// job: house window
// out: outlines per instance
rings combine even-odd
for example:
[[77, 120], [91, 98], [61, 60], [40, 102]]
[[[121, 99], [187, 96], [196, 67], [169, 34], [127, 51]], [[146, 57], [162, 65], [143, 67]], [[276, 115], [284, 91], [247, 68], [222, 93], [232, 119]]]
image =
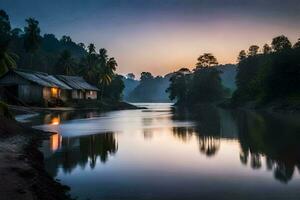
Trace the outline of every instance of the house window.
[[58, 98], [58, 88], [51, 88], [51, 97], [56, 98]]

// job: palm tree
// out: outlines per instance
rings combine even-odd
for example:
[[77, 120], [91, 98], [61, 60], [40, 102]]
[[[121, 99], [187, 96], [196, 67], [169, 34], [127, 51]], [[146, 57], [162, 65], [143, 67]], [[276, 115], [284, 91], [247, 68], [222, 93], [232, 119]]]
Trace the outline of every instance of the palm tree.
[[[116, 60], [113, 58], [109, 58], [105, 65], [100, 68], [99, 77], [99, 84], [101, 87], [101, 101], [104, 93], [104, 88], [108, 86], [112, 81], [117, 64]], [[102, 55], [107, 55], [105, 54], [107, 53], [103, 54]], [[101, 51], [100, 54], [101, 55]], [[100, 58], [101, 60], [101, 57]]]
[[116, 68], [118, 65], [114, 57], [110, 58], [109, 59], [107, 62], [107, 66], [110, 70], [112, 74], [113, 73], [116, 71]]
[[12, 38], [11, 29], [11, 27], [9, 17], [4, 10], [0, 10], [0, 75], [1, 75], [8, 71], [8, 70], [16, 67], [16, 63], [17, 55], [13, 53], [10, 52], [8, 48]]
[[73, 75], [74, 73], [73, 69], [72, 69], [74, 66], [74, 58], [73, 60], [71, 53], [67, 50], [65, 50], [62, 52], [57, 64], [57, 67], [59, 67], [59, 69], [62, 69], [64, 74], [67, 75]]
[[29, 18], [27, 19], [26, 20], [27, 25], [24, 29], [25, 34], [24, 43], [24, 47], [27, 52], [30, 53], [30, 65], [32, 68], [32, 61], [33, 55], [38, 49], [41, 41], [40, 37], [40, 33], [39, 22], [33, 18]]
[[16, 68], [16, 60], [18, 57], [17, 55], [13, 53], [8, 51], [8, 48], [5, 48], [1, 47], [0, 50], [0, 76], [7, 72], [9, 70]]

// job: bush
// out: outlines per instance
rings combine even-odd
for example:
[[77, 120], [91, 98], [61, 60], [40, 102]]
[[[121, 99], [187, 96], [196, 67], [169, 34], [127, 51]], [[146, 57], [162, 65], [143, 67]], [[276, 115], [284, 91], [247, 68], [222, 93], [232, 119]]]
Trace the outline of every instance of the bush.
[[4, 103], [0, 101], [0, 117], [4, 117], [10, 119], [14, 119], [13, 115], [11, 114], [8, 108], [7, 104]]

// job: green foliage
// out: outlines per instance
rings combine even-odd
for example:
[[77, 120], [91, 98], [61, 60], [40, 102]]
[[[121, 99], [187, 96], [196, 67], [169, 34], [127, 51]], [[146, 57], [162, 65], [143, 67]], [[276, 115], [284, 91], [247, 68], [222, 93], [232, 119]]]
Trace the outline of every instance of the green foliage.
[[273, 38], [272, 42], [272, 46], [273, 50], [278, 52], [283, 50], [288, 49], [292, 47], [292, 45], [288, 38], [286, 36], [283, 35]]
[[197, 61], [198, 61], [196, 65], [196, 68], [205, 68], [214, 66], [218, 64], [218, 62], [216, 58], [210, 53], [206, 53], [198, 57]]
[[268, 51], [268, 53], [251, 56], [240, 61], [238, 65], [238, 73], [236, 77], [237, 89], [233, 96], [233, 103], [244, 103], [250, 101], [254, 101], [258, 103], [267, 103], [279, 99], [286, 99], [291, 96], [300, 94], [300, 83], [299, 79], [300, 75], [300, 49], [298, 48], [292, 49], [289, 40], [284, 36], [280, 36], [273, 39], [272, 45], [275, 52]]
[[0, 10], [0, 76], [6, 72], [10, 69], [15, 68], [16, 66], [17, 55], [11, 52], [8, 47], [10, 42], [12, 38], [11, 27], [8, 15], [2, 10]]
[[170, 100], [176, 100], [178, 105], [184, 105], [191, 106], [200, 103], [212, 103], [223, 99], [225, 94], [225, 90], [222, 85], [220, 76], [221, 72], [217, 69], [213, 67], [200, 67], [202, 68], [197, 67], [192, 73], [185, 68], [183, 68], [178, 71], [171, 77], [170, 82], [170, 87], [166, 90], [169, 94]]
[[74, 69], [75, 63], [74, 59], [73, 59], [71, 54], [68, 50], [64, 50], [61, 54], [59, 59], [56, 65], [56, 70], [54, 70], [60, 74], [70, 75], [74, 75], [75, 74]]
[[41, 42], [40, 33], [39, 22], [33, 18], [30, 18], [26, 19], [27, 26], [25, 27], [24, 28], [24, 34], [25, 32], [24, 39], [24, 48], [26, 51], [27, 52], [31, 54], [35, 53], [39, 47]]
[[114, 75], [110, 84], [106, 87], [104, 92], [104, 96], [109, 98], [114, 101], [120, 101], [122, 98], [122, 94], [125, 87], [123, 80], [123, 76], [119, 75]]
[[8, 108], [6, 104], [0, 101], [0, 116], [10, 119], [14, 119], [13, 115], [10, 113]]
[[252, 45], [251, 47], [250, 45], [248, 52], [248, 56], [253, 56], [257, 55], [259, 48], [260, 47], [256, 45]]
[[240, 62], [246, 58], [247, 58], [247, 54], [246, 54], [245, 50], [244, 50], [240, 51], [240, 52], [238, 56], [237, 61]]
[[[116, 60], [112, 57], [108, 57], [106, 49], [100, 49], [98, 55], [95, 45], [92, 43], [88, 45], [87, 50], [83, 43], [76, 44], [70, 36], [64, 35], [59, 41], [54, 34], [45, 34], [41, 37], [40, 33], [39, 22], [33, 18], [26, 19], [26, 26], [23, 33], [18, 27], [11, 30], [11, 28], [8, 15], [2, 10], [0, 10], [0, 75], [8, 70], [17, 66], [21, 66], [25, 69], [40, 71], [51, 74], [74, 75], [82, 75], [88, 82], [101, 88], [102, 93], [101, 97], [106, 94], [116, 99], [120, 99], [122, 91], [121, 90], [123, 83], [120, 82], [118, 77], [115, 73], [117, 65]], [[112, 95], [107, 91], [109, 86], [113, 82], [112, 88], [118, 88], [115, 94]]]

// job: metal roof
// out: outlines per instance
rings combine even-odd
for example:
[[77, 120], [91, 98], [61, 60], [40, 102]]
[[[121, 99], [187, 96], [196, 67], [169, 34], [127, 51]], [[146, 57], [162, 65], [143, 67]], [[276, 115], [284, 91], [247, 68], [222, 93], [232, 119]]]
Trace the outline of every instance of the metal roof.
[[57, 88], [71, 90], [72, 88], [67, 85], [63, 82], [55, 78], [54, 76], [46, 74], [47, 73], [36, 72], [21, 70], [14, 70], [14, 72], [23, 78], [30, 81], [42, 86], [49, 87], [55, 87]]
[[72, 88], [74, 89], [85, 90], [89, 90], [98, 91], [100, 90], [96, 87], [86, 82], [83, 78], [83, 77], [74, 76], [56, 75], [55, 77], [60, 80], [67, 84], [68, 85]]

